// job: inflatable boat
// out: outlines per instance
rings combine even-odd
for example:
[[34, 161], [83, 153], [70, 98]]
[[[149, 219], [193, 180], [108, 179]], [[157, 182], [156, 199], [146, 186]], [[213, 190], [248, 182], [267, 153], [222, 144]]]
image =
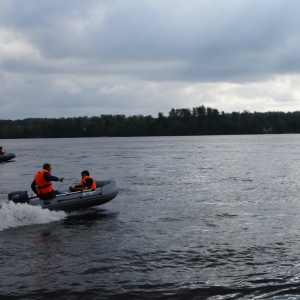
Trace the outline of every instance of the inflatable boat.
[[0, 154], [0, 162], [5, 162], [9, 161], [14, 158], [15, 158], [15, 154], [13, 153], [3, 153], [5, 154]]
[[68, 212], [83, 209], [100, 205], [104, 204], [110, 201], [116, 197], [119, 191], [119, 185], [115, 180], [111, 179], [110, 180], [96, 181], [97, 187], [95, 190], [88, 190], [72, 192], [61, 192], [53, 198], [45, 200], [40, 199], [38, 196], [28, 196], [27, 191], [18, 191], [8, 194], [8, 200], [17, 203], [26, 203], [30, 205], [37, 206], [51, 210], [58, 211], [60, 210]]

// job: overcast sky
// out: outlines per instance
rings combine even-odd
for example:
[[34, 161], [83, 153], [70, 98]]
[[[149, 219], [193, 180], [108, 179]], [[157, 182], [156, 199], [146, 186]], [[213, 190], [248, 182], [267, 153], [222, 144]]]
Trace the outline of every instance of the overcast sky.
[[241, 111], [300, 111], [300, 0], [101, 0], [0, 0], [0, 119], [19, 119], [43, 117], [51, 118], [89, 116], [98, 116], [102, 114], [147, 115], [157, 116], [161, 111], [166, 117], [172, 108], [191, 108], [203, 105], [226, 112]]

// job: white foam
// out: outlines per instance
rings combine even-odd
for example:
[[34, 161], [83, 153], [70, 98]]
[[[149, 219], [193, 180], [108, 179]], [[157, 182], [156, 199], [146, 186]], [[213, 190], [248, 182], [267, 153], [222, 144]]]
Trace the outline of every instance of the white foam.
[[61, 220], [67, 217], [66, 213], [62, 211], [51, 211], [47, 209], [43, 209], [38, 206], [30, 206], [32, 205], [18, 203], [16, 204], [10, 201], [2, 204], [0, 211], [0, 231], [7, 229], [21, 226], [25, 226], [37, 224], [43, 224], [55, 221]]

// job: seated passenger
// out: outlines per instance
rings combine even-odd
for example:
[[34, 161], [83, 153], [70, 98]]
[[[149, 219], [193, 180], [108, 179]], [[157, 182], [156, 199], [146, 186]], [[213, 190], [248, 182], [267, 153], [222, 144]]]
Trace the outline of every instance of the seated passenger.
[[43, 170], [42, 170], [38, 172], [34, 175], [34, 179], [31, 185], [31, 189], [42, 199], [44, 200], [54, 198], [54, 196], [60, 193], [58, 191], [54, 191], [52, 185], [52, 181], [58, 181], [62, 182], [65, 178], [59, 178], [55, 176], [51, 175], [51, 173], [50, 173], [52, 169], [51, 165], [49, 163], [45, 163], [43, 166]]
[[72, 187], [71, 185], [69, 188], [70, 192], [81, 191], [91, 189], [96, 189], [96, 183], [93, 178], [89, 176], [89, 171], [85, 170], [81, 172], [81, 177], [82, 177], [80, 185], [76, 185]]

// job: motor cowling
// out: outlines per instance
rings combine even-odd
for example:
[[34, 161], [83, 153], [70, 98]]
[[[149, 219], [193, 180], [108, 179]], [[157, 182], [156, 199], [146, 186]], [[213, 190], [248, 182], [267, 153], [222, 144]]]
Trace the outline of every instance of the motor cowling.
[[10, 200], [16, 203], [26, 203], [28, 200], [29, 199], [27, 191], [14, 191], [16, 192], [9, 193], [8, 196], [8, 200]]

